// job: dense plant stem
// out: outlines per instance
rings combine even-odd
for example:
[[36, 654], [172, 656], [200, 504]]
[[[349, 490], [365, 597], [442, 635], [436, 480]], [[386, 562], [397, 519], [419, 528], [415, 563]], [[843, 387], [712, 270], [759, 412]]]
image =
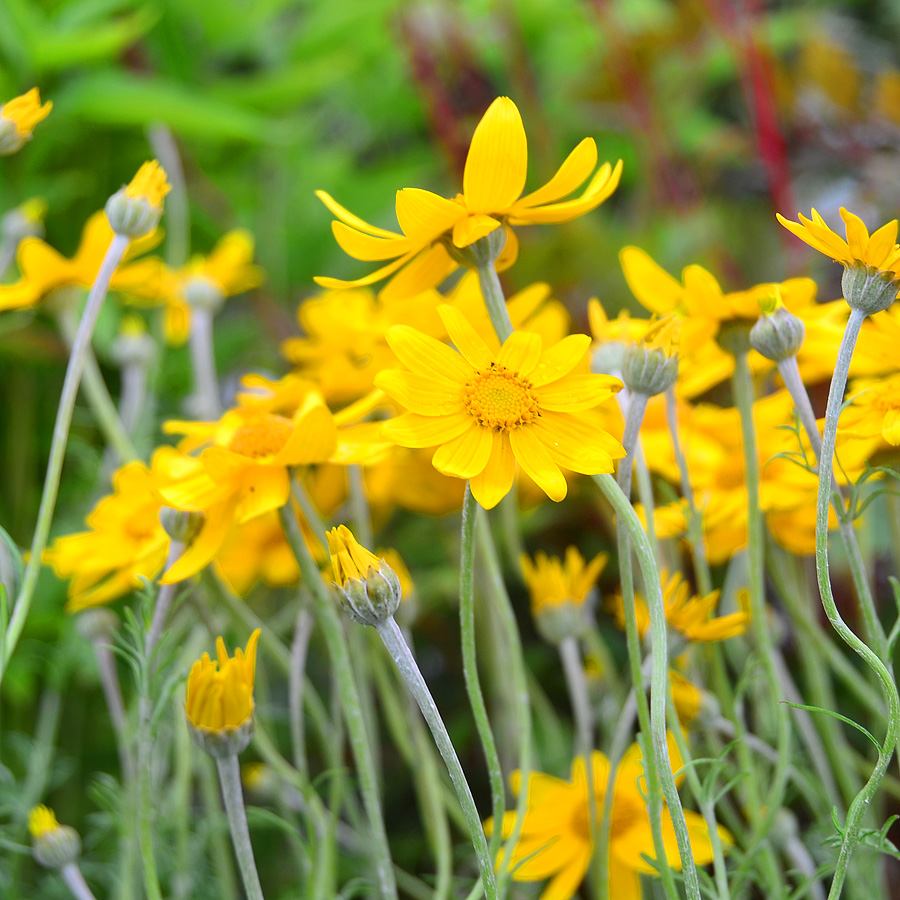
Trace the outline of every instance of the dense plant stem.
[[407, 644], [399, 627], [392, 616], [375, 626], [377, 631], [418, 705], [432, 733], [436, 745], [444, 761], [464, 814], [477, 859], [488, 900], [496, 900], [498, 894], [493, 869], [492, 859], [476, 805], [456, 752], [430, 691]]
[[288, 686], [289, 716], [293, 763], [305, 783], [308, 779], [308, 770], [303, 709], [304, 678], [309, 641], [313, 630], [313, 618], [304, 601], [298, 613], [294, 629], [290, 652], [290, 666]]
[[[362, 708], [347, 645], [335, 605], [308, 548], [290, 504], [280, 509], [286, 536], [298, 560], [303, 580], [313, 597], [317, 622], [325, 638], [336, 679], [351, 746], [359, 777], [360, 789], [372, 834], [372, 852], [382, 897], [397, 900], [397, 891], [376, 777], [376, 771]], [[298, 478], [292, 477], [292, 492], [301, 508], [311, 504]]]
[[844, 824], [843, 837], [829, 894], [829, 900], [836, 900], [841, 894], [851, 856], [859, 842], [862, 820], [888, 767], [900, 730], [900, 699], [892, 676], [879, 657], [845, 623], [835, 603], [830, 581], [827, 534], [829, 508], [832, 489], [832, 475], [838, 422], [852, 355], [866, 313], [852, 308], [840, 346], [827, 402], [819, 470], [816, 527], [816, 569], [821, 598], [829, 621], [846, 644], [858, 654], [875, 673], [884, 691], [888, 705], [887, 729], [877, 762], [869, 779], [851, 803]]
[[191, 323], [189, 341], [194, 383], [194, 392], [195, 414], [199, 419], [208, 420], [216, 419], [221, 414], [221, 406], [213, 343], [213, 313], [211, 309], [195, 305], [191, 311]]
[[558, 648], [571, 702], [576, 735], [576, 753], [588, 757], [593, 749], [593, 716], [583, 664], [577, 638], [569, 636], [561, 641]]
[[490, 319], [501, 345], [512, 334], [513, 329], [507, 308], [503, 291], [493, 259], [485, 264], [477, 267], [477, 272], [481, 289]]
[[[505, 806], [505, 794], [502, 769], [481, 686], [477, 665], [474, 604], [474, 567], [476, 512], [477, 504], [467, 482], [462, 511], [460, 570], [460, 617], [461, 645], [464, 679], [468, 698], [487, 764], [491, 792], [492, 814], [495, 822], [501, 822]], [[491, 837], [490, 850], [492, 856], [497, 853], [502, 837], [499, 829], [495, 829]]]
[[264, 900], [251, 842], [243, 798], [239, 763], [237, 753], [216, 759], [224, 804], [235, 853], [247, 897], [247, 900]]
[[40, 506], [26, 571], [10, 619], [0, 655], [0, 681], [23, 630], [34, 595], [56, 503], [69, 432], [79, 387], [95, 325], [108, 290], [110, 279], [120, 263], [129, 245], [129, 238], [116, 234], [110, 243], [90, 291], [72, 347], [57, 412]]
[[[625, 578], [631, 569], [631, 546], [637, 556], [645, 585], [650, 623], [652, 662], [650, 707], [647, 711], [640, 662], [640, 646], [630, 646], [629, 654], [641, 728], [649, 736], [646, 766], [650, 820], [658, 862], [664, 885], [671, 896], [679, 896], [672, 885], [666, 884], [666, 874], [671, 882], [671, 870], [666, 860], [662, 832], [662, 791], [672, 819], [683, 869], [684, 882], [689, 900], [700, 900], [700, 888], [682, 805], [669, 761], [666, 728], [666, 710], [668, 690], [668, 639], [661, 580], [651, 543], [631, 505], [628, 494], [610, 474], [593, 475], [594, 480], [616, 513], [620, 564], [623, 575], [623, 593], [626, 589]], [[631, 394], [637, 405], [629, 409], [623, 442], [627, 457], [619, 462], [621, 477], [630, 490], [631, 463], [647, 398], [640, 401], [641, 394]], [[628, 644], [634, 645], [637, 634], [636, 620], [628, 626], [628, 617], [634, 618], [633, 583], [631, 583], [631, 611], [627, 595], [625, 600], [626, 624], [632, 631]]]
[[87, 884], [79, 868], [76, 863], [72, 862], [62, 867], [58, 872], [74, 897], [78, 900], [96, 900], [95, 896]]
[[[831, 501], [838, 518], [839, 531], [846, 553], [847, 559], [867, 633], [875, 645], [875, 649], [881, 659], [890, 667], [887, 648], [887, 639], [876, 610], [873, 595], [852, 521], [847, 520], [840, 490], [834, 477], [832, 467], [832, 488]], [[822, 439], [819, 433], [815, 415], [806, 389], [800, 376], [796, 355], [778, 362], [778, 369], [793, 401], [818, 463], [822, 454]]]

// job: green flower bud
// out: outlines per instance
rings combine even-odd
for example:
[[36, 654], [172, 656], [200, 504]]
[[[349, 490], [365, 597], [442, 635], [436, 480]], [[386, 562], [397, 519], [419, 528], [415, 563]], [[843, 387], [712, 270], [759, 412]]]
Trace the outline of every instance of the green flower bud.
[[60, 869], [75, 862], [81, 854], [81, 840], [74, 828], [59, 824], [53, 811], [42, 805], [31, 809], [28, 824], [32, 840], [32, 852], [35, 860], [42, 866], [52, 869]]
[[449, 237], [444, 240], [444, 245], [453, 259], [462, 265], [472, 269], [494, 264], [506, 246], [507, 240], [506, 230], [502, 225], [488, 234], [464, 248], [457, 247]]
[[845, 267], [842, 279], [842, 289], [845, 300], [852, 308], [861, 310], [870, 315], [888, 309], [897, 297], [900, 286], [892, 271], [884, 271], [859, 262]]
[[105, 210], [110, 226], [117, 235], [133, 238], [138, 238], [153, 232], [158, 225], [162, 214], [162, 208], [153, 204], [146, 198], [129, 196], [124, 187], [109, 198], [105, 206]]
[[208, 311], [214, 314], [222, 307], [225, 297], [220, 287], [208, 278], [200, 274], [189, 279], [184, 289], [185, 298], [191, 307]]
[[159, 514], [161, 525], [171, 539], [187, 545], [197, 535], [205, 521], [203, 512], [178, 510], [167, 506], [162, 506]]
[[805, 336], [805, 326], [803, 321], [782, 306], [777, 308], [770, 314], [762, 314], [750, 332], [750, 344], [755, 350], [768, 359], [777, 362], [796, 355], [803, 343]]
[[253, 736], [255, 719], [252, 714], [238, 726], [219, 729], [211, 729], [196, 725], [188, 719], [188, 727], [190, 735], [195, 745], [214, 758], [226, 758], [239, 754], [249, 746]]

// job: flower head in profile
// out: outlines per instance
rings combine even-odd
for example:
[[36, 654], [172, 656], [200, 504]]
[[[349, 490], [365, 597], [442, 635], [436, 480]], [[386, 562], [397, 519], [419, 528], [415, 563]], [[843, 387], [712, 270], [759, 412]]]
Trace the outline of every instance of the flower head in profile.
[[[712, 615], [718, 603], [720, 592], [714, 591], [705, 596], [693, 595], [690, 586], [679, 572], [670, 573], [664, 569], [660, 572], [663, 594], [666, 620], [670, 628], [691, 642], [710, 642], [723, 640], [744, 633], [749, 625], [749, 611], [745, 593], [740, 595], [742, 606], [740, 611], [717, 617]], [[638, 629], [641, 636], [645, 636], [650, 626], [649, 610], [643, 597], [636, 596], [635, 601]], [[613, 613], [619, 627], [624, 628], [624, 602], [621, 596], [613, 598]]]
[[584, 605], [607, 561], [607, 554], [600, 553], [587, 563], [576, 547], [568, 546], [564, 561], [557, 557], [551, 557], [539, 550], [533, 560], [524, 555], [519, 558], [525, 582], [530, 594], [532, 614], [541, 633], [552, 644], [568, 636], [575, 636], [583, 630], [585, 620]]
[[210, 753], [217, 756], [217, 749], [235, 754], [245, 747], [252, 734], [253, 698], [257, 644], [261, 633], [258, 628], [251, 634], [246, 649], [237, 648], [233, 657], [229, 657], [222, 636], [216, 639], [217, 660], [212, 660], [206, 652], [193, 664], [188, 678], [185, 709], [193, 737]]
[[105, 210], [111, 227], [116, 234], [131, 238], [141, 237], [154, 231], [158, 224], [163, 211], [163, 201], [171, 189], [166, 173], [157, 160], [144, 163], [129, 183], [110, 197], [106, 204]]
[[511, 99], [501, 96], [493, 102], [477, 126], [468, 152], [463, 179], [463, 192], [451, 200], [421, 189], [409, 188], [398, 191], [395, 205], [400, 234], [370, 225], [341, 206], [322, 190], [317, 195], [336, 217], [332, 227], [336, 240], [349, 256], [365, 261], [393, 261], [360, 279], [349, 282], [317, 277], [316, 281], [327, 289], [370, 285], [393, 275], [383, 292], [384, 299], [403, 299], [435, 286], [460, 264], [458, 252], [501, 229], [505, 229], [505, 245], [496, 261], [498, 270], [513, 264], [517, 253], [517, 241], [510, 226], [569, 221], [599, 206], [616, 189], [621, 173], [621, 160], [613, 168], [606, 162], [594, 173], [580, 197], [565, 200], [591, 176], [598, 159], [594, 140], [586, 137], [574, 149], [550, 181], [532, 193], [522, 196], [527, 174], [527, 141], [520, 113]]
[[28, 826], [33, 845], [33, 854], [36, 861], [46, 868], [59, 869], [75, 861], [81, 853], [81, 842], [78, 833], [69, 826], [60, 824], [53, 810], [44, 805], [37, 805], [29, 811]]
[[[588, 779], [585, 758], [579, 757], [574, 760], [569, 781], [539, 772], [530, 773], [527, 786], [526, 809], [517, 841], [506, 864], [514, 881], [539, 881], [550, 879], [539, 900], [569, 900], [575, 895], [589, 868], [594, 849], [591, 831]], [[644, 772], [640, 747], [635, 743], [625, 753], [615, 773], [610, 825], [609, 864], [609, 893], [615, 900], [641, 900], [640, 874], [651, 875], [657, 870], [644, 858], [656, 859], [646, 799], [642, 791]], [[696, 812], [684, 811], [693, 858], [698, 865], [708, 864], [713, 857], [707, 824]], [[591, 756], [592, 776], [596, 808], [602, 808], [609, 774], [609, 759], [596, 750]], [[662, 821], [663, 839], [668, 861], [676, 870], [681, 865], [673, 823], [668, 809], [664, 807]], [[515, 828], [517, 812], [504, 813], [501, 825], [503, 837], [509, 837]], [[673, 770], [681, 769], [682, 761], [670, 734], [669, 755]], [[523, 786], [520, 774], [516, 771], [510, 779], [514, 794], [519, 794]], [[730, 835], [719, 826], [719, 835], [726, 844], [731, 842]], [[484, 828], [490, 834], [496, 824], [489, 819]]]
[[621, 389], [621, 382], [609, 376], [573, 372], [585, 356], [591, 341], [586, 335], [572, 335], [545, 349], [540, 335], [515, 330], [495, 355], [458, 310], [445, 305], [438, 309], [450, 337], [459, 352], [407, 326], [396, 326], [387, 332], [388, 343], [406, 369], [382, 371], [375, 383], [410, 412], [383, 424], [385, 437], [404, 447], [437, 447], [431, 461], [441, 473], [470, 480], [472, 492], [482, 507], [493, 508], [512, 488], [516, 463], [556, 502], [566, 497], [567, 485], [560, 466], [586, 475], [612, 471], [614, 459], [624, 455], [621, 445], [603, 430], [594, 408]]
[[35, 126], [49, 115], [53, 105], [50, 101], [42, 104], [39, 90], [36, 86], [26, 93], [10, 100], [0, 106], [0, 156], [12, 155], [22, 148], [27, 141], [31, 139]]

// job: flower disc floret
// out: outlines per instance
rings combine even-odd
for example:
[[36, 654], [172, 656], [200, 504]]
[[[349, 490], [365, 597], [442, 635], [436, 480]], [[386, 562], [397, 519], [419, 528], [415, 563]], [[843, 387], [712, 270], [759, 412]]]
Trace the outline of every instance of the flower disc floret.
[[238, 427], [228, 444], [228, 449], [237, 454], [254, 459], [259, 459], [277, 454], [285, 445], [293, 433], [293, 423], [285, 417], [273, 414], [265, 414]]
[[539, 404], [533, 392], [531, 382], [501, 364], [492, 361], [488, 368], [478, 372], [465, 385], [465, 405], [467, 410], [480, 425], [497, 430], [511, 430], [531, 423], [540, 416]]

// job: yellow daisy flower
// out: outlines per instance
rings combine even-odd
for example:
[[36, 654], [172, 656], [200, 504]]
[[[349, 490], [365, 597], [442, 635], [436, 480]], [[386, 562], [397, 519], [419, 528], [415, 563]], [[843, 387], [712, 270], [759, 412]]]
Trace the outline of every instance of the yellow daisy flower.
[[215, 732], [221, 732], [240, 728], [252, 717], [254, 709], [253, 694], [257, 644], [261, 633], [258, 628], [251, 635], [245, 651], [238, 646], [233, 657], [229, 657], [221, 635], [216, 641], [217, 661], [211, 660], [208, 654], [204, 653], [201, 659], [194, 662], [188, 678], [185, 709], [189, 722], [194, 728]]
[[397, 192], [396, 212], [401, 234], [370, 225], [344, 208], [323, 191], [316, 193], [338, 220], [331, 224], [336, 240], [349, 256], [366, 261], [394, 260], [387, 265], [353, 282], [321, 277], [315, 280], [325, 288], [359, 287], [372, 284], [394, 275], [381, 294], [387, 300], [412, 296], [437, 285], [460, 264], [451, 250], [465, 248], [501, 227], [506, 228], [506, 245], [496, 265], [499, 271], [513, 263], [517, 254], [517, 242], [510, 226], [569, 221], [592, 210], [610, 196], [618, 184], [622, 166], [621, 159], [614, 168], [605, 162], [595, 173], [577, 199], [563, 200], [585, 182], [597, 164], [597, 150], [594, 140], [586, 137], [572, 152], [549, 182], [534, 192], [522, 197], [527, 171], [527, 140], [519, 111], [511, 99], [500, 96], [491, 105], [475, 130], [467, 157], [463, 179], [463, 193], [450, 200], [422, 189], [406, 188]]
[[10, 100], [0, 106], [0, 156], [11, 155], [19, 150], [31, 138], [35, 126], [49, 115], [53, 105], [50, 100], [42, 105], [39, 90], [36, 86], [26, 93]]
[[[527, 786], [526, 810], [517, 841], [508, 863], [514, 881], [536, 881], [550, 879], [539, 900], [571, 900], [588, 871], [594, 847], [590, 832], [590, 809], [585, 759], [579, 756], [573, 763], [569, 782], [537, 771], [530, 773]], [[625, 753], [616, 771], [611, 816], [609, 855], [609, 891], [614, 900], [640, 900], [642, 893], [640, 875], [653, 875], [656, 871], [645, 858], [656, 859], [646, 800], [642, 792], [645, 779], [640, 748], [634, 743]], [[693, 858], [698, 865], [708, 864], [713, 857], [708, 828], [702, 817], [695, 812], [684, 811]], [[609, 761], [605, 755], [596, 751], [591, 755], [592, 775], [596, 808], [602, 808], [609, 774]], [[673, 868], [680, 869], [680, 859], [673, 823], [665, 807], [662, 822], [666, 857]], [[517, 813], [513, 811], [504, 814], [501, 825], [503, 837], [508, 837], [514, 829]], [[669, 755], [673, 770], [681, 769], [682, 761], [670, 734]], [[511, 778], [512, 791], [518, 796], [522, 787], [520, 774], [516, 771]], [[719, 833], [724, 843], [732, 843], [729, 833], [719, 825]], [[490, 834], [495, 826], [493, 820], [487, 820], [485, 830]]]
[[[691, 642], [710, 642], [724, 640], [744, 633], [749, 625], [749, 610], [744, 600], [744, 594], [739, 595], [743, 607], [741, 611], [722, 616], [711, 617], [719, 601], [720, 592], [716, 590], [703, 597], [691, 594], [690, 586], [679, 572], [670, 574], [664, 568], [660, 574], [664, 599], [666, 620], [670, 628]], [[649, 611], [645, 599], [636, 594], [635, 607], [638, 630], [643, 639], [650, 627]], [[622, 595], [613, 598], [613, 614], [619, 628], [625, 628], [624, 601]]]
[[539, 335], [515, 331], [494, 355], [463, 315], [453, 307], [443, 306], [438, 310], [458, 353], [433, 338], [402, 325], [387, 331], [387, 341], [407, 370], [386, 370], [376, 376], [376, 384], [410, 412], [383, 424], [383, 435], [403, 447], [438, 447], [431, 461], [441, 473], [469, 480], [474, 496], [484, 508], [493, 508], [512, 487], [516, 462], [556, 502], [566, 497], [567, 485], [559, 466], [584, 474], [612, 472], [614, 459], [625, 455], [621, 445], [601, 428], [593, 408], [621, 389], [621, 382], [608, 376], [573, 373], [590, 345], [587, 335], [572, 335], [545, 350]]
[[30, 835], [34, 839], [38, 839], [55, 832], [60, 828], [60, 824], [57, 819], [53, 810], [44, 805], [38, 805], [30, 810], [28, 818], [28, 827]]
[[861, 379], [852, 383], [848, 394], [852, 399], [852, 403], [841, 415], [839, 433], [854, 438], [868, 438], [879, 437], [891, 447], [900, 446], [900, 373], [886, 377], [874, 379]]
[[564, 561], [557, 557], [550, 557], [540, 550], [532, 560], [526, 555], [519, 558], [525, 582], [530, 594], [532, 615], [538, 615], [546, 608], [566, 604], [583, 605], [588, 594], [596, 583], [607, 561], [607, 554], [599, 553], [588, 564], [575, 546], [569, 546], [566, 550]]

